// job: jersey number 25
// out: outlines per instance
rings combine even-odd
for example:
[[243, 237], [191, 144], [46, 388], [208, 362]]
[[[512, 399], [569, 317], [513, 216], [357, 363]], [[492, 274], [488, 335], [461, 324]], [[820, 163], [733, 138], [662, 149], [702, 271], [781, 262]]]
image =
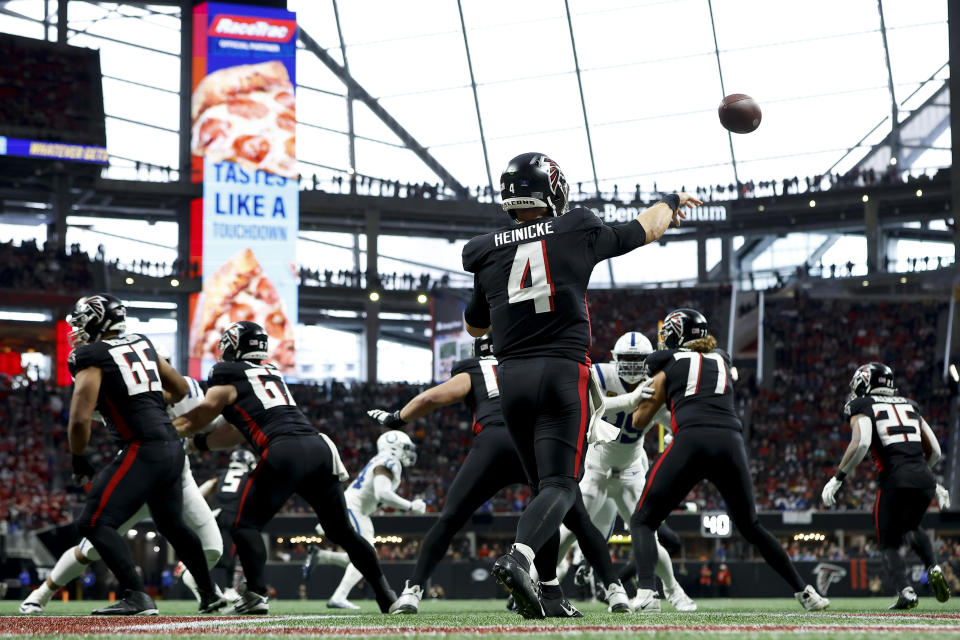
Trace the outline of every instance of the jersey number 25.
[[[533, 301], [536, 314], [554, 311], [553, 297], [554, 293], [554, 286], [550, 278], [549, 264], [547, 258], [545, 240], [517, 245], [516, 251], [508, 281], [508, 300], [510, 304], [531, 300]], [[529, 273], [531, 286], [523, 286]]]

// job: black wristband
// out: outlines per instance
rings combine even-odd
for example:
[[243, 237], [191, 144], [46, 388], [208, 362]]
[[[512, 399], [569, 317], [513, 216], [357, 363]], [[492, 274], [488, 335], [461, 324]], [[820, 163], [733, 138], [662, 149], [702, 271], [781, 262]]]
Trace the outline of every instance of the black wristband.
[[202, 452], [206, 452], [210, 451], [207, 441], [208, 434], [204, 433], [193, 436], [193, 442], [194, 446], [197, 450]]
[[658, 202], [662, 202], [668, 205], [674, 212], [678, 210], [680, 205], [680, 199], [678, 194], [673, 193], [662, 197]]
[[838, 481], [843, 482], [847, 475], [848, 474], [842, 471], [843, 470], [838, 469], [835, 475], [835, 477]]
[[391, 414], [395, 420], [394, 426], [404, 426], [408, 423], [401, 418], [401, 410], [397, 410]]

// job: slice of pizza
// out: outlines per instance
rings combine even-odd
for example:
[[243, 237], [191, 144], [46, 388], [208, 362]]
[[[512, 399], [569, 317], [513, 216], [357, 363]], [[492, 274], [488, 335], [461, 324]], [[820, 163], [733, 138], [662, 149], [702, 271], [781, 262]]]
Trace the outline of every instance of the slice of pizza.
[[214, 162], [233, 161], [252, 171], [260, 170], [295, 179], [297, 178], [295, 129], [296, 121], [294, 88], [284, 65], [277, 60], [257, 64], [228, 67], [209, 74], [198, 85], [193, 94], [191, 107], [192, 115], [191, 150], [193, 155], [210, 157]]
[[277, 363], [284, 373], [293, 373], [295, 364], [293, 359], [294, 329], [278, 291], [263, 271], [252, 250], [244, 249], [224, 264], [206, 281], [195, 308], [190, 331], [190, 357], [216, 359], [218, 342], [223, 332], [234, 322], [246, 320], [255, 322], [263, 327], [270, 338], [270, 358]]

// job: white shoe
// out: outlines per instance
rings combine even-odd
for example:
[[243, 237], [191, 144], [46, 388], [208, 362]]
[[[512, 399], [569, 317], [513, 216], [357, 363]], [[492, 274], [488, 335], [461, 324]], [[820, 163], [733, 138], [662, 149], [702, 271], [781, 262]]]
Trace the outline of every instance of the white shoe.
[[667, 601], [678, 611], [683, 612], [691, 612], [697, 610], [697, 604], [686, 594], [682, 588], [678, 584], [677, 588], [666, 592]]
[[407, 580], [403, 591], [399, 598], [390, 606], [389, 613], [394, 614], [417, 614], [419, 605], [422, 598], [423, 592], [419, 585], [413, 585]]
[[238, 591], [232, 587], [230, 587], [225, 590], [223, 594], [226, 599], [231, 602], [235, 601], [235, 600], [239, 599], [240, 595]]
[[661, 604], [660, 599], [656, 591], [647, 589], [639, 589], [637, 594], [630, 603], [634, 613], [659, 613], [661, 610]]
[[822, 596], [816, 591], [812, 585], [807, 585], [803, 591], [795, 593], [796, 598], [806, 611], [822, 611], [829, 607], [830, 603], [829, 599]]
[[339, 600], [330, 599], [326, 604], [326, 608], [341, 609], [355, 610], [359, 610], [362, 608], [345, 599]]
[[266, 615], [269, 611], [268, 598], [246, 589], [242, 595], [228, 607], [222, 610], [222, 615]]
[[19, 606], [19, 612], [23, 614], [39, 614], [43, 612], [44, 608], [51, 598], [54, 593], [43, 585], [43, 588], [34, 589], [28, 596]]
[[629, 599], [622, 584], [618, 581], [609, 585], [605, 590], [606, 600], [608, 604], [608, 611], [614, 613], [630, 613], [633, 609], [630, 605]]

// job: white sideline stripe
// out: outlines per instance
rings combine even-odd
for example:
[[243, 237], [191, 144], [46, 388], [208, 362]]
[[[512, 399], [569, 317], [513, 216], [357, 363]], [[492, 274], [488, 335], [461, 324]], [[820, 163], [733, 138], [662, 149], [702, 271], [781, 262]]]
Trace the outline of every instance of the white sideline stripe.
[[260, 617], [252, 616], [240, 618], [211, 618], [207, 620], [201, 620], [182, 622], [162, 622], [129, 626], [117, 628], [117, 633], [127, 630], [142, 631], [157, 631], [225, 626], [232, 625], [253, 625], [265, 622], [276, 622], [343, 619], [358, 616], [354, 615], [302, 615], [300, 616], [268, 616]]

